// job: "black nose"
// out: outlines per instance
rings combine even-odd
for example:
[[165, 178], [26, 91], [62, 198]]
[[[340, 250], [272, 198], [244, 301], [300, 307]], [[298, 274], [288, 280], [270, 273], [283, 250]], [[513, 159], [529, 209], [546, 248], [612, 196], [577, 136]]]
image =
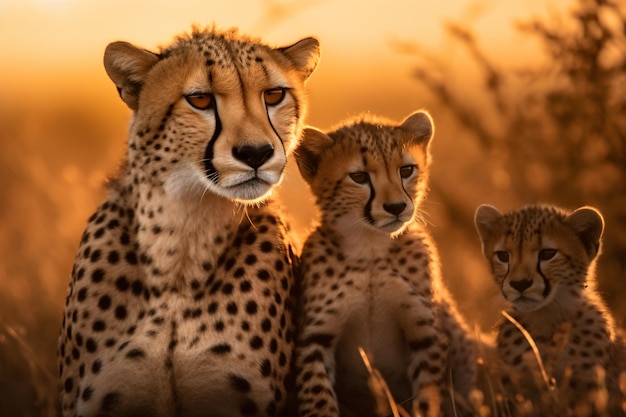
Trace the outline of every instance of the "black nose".
[[510, 286], [521, 293], [532, 285], [532, 280], [526, 279], [523, 279], [515, 281], [510, 281]]
[[383, 206], [384, 210], [391, 214], [395, 215], [399, 215], [406, 208], [407, 204], [403, 202], [399, 202], [401, 203], [387, 203], [383, 204]]
[[233, 148], [232, 153], [235, 158], [245, 163], [252, 168], [256, 169], [262, 165], [268, 160], [270, 159], [274, 152], [273, 145], [267, 144], [258, 147], [247, 145], [237, 148]]

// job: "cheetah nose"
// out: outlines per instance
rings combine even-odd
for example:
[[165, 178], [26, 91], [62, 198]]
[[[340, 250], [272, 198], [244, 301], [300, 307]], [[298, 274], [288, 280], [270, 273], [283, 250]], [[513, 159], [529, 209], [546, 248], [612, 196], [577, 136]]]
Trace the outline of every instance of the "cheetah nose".
[[406, 208], [407, 204], [403, 202], [399, 202], [401, 203], [387, 203], [383, 204], [383, 206], [384, 210], [391, 214], [395, 215], [399, 215]]
[[256, 147], [249, 145], [245, 145], [238, 148], [236, 147], [232, 148], [232, 153], [235, 158], [245, 163], [254, 169], [258, 168], [271, 158], [274, 152], [273, 145], [268, 144]]
[[510, 286], [521, 293], [522, 292], [531, 286], [532, 282], [531, 280], [527, 279], [523, 279], [515, 281], [510, 281]]

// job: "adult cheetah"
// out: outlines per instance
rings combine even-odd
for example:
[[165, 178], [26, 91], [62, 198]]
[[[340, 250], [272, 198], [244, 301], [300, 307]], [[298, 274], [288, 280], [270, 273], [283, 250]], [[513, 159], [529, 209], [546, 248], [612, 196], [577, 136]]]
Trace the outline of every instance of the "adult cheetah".
[[315, 68], [319, 58], [319, 43], [312, 37], [283, 48], [273, 48], [237, 32], [195, 28], [155, 54], [125, 42], [114, 42], [105, 49], [104, 66], [124, 102], [133, 110], [126, 161], [117, 179], [109, 182], [108, 197], [88, 221], [72, 271], [58, 346], [61, 406], [64, 416], [225, 416], [280, 415], [286, 404], [285, 381], [292, 355], [293, 336], [291, 304], [293, 253], [279, 211], [266, 200], [281, 178], [287, 157], [298, 142], [307, 108], [303, 85]]

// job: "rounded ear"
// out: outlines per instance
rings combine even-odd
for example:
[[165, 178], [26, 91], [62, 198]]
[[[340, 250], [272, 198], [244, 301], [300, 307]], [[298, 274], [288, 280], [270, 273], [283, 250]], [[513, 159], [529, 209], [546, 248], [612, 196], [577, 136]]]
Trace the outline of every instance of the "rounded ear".
[[491, 205], [483, 204], [478, 207], [475, 213], [474, 220], [475, 227], [484, 245], [484, 243], [493, 237], [496, 228], [502, 215], [502, 214], [498, 209]]
[[332, 145], [334, 142], [329, 136], [316, 128], [308, 127], [303, 130], [303, 137], [298, 146], [294, 152], [295, 158], [300, 172], [307, 183], [311, 183], [317, 172], [321, 156], [324, 150]]
[[592, 207], [586, 206], [577, 209], [565, 218], [565, 222], [576, 234], [581, 240], [588, 254], [593, 258], [599, 253], [600, 245], [600, 240], [603, 233], [604, 225], [604, 220], [602, 214], [596, 209]]
[[413, 136], [415, 141], [421, 143], [426, 149], [434, 135], [434, 124], [432, 119], [428, 112], [421, 110], [413, 113], [406, 118], [402, 123], [400, 127], [404, 130], [410, 132]]
[[158, 56], [150, 52], [136, 47], [126, 42], [115, 42], [108, 45], [104, 54], [104, 66], [108, 75], [115, 84], [122, 99], [133, 111], [137, 110], [139, 93], [143, 84], [146, 74], [158, 60]]
[[306, 80], [314, 71], [319, 61], [321, 52], [319, 42], [318, 40], [312, 37], [307, 37], [289, 46], [278, 48], [279, 51], [289, 58], [289, 59], [301, 73], [303, 80]]

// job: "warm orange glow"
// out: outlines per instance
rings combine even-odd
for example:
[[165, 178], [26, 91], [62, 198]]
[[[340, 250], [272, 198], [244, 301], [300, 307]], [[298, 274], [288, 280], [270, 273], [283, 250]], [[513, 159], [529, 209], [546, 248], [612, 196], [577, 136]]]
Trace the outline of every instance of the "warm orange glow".
[[[103, 198], [103, 185], [116, 171], [123, 154], [130, 114], [101, 65], [105, 46], [111, 41], [122, 40], [153, 50], [195, 24], [234, 27], [276, 46], [287, 45], [305, 36], [317, 36], [322, 46], [322, 61], [308, 84], [310, 104], [308, 123], [325, 130], [349, 115], [372, 111], [398, 120], [419, 108], [431, 109], [436, 125], [433, 174], [441, 183], [459, 183], [452, 200], [470, 206], [489, 201], [510, 207], [518, 202], [510, 193], [512, 177], [504, 161], [489, 173], [474, 169], [488, 163], [475, 142], [462, 135], [462, 129], [413, 75], [414, 65], [427, 62], [435, 67], [451, 66], [456, 70], [444, 84], [469, 96], [477, 112], [485, 111], [477, 93], [482, 88], [480, 71], [465, 48], [447, 34], [444, 24], [458, 21], [471, 28], [483, 48], [494, 61], [510, 67], [540, 60], [542, 49], [536, 39], [517, 32], [515, 22], [569, 7], [569, 0], [442, 0], [436, 1], [390, 0], [375, 3], [359, 0], [234, 0], [230, 1], [204, 0], [155, 1], [0, 0], [0, 180], [2, 185], [0, 201], [0, 370], [3, 355], [10, 356], [3, 328], [20, 329], [25, 343], [40, 346], [35, 366], [42, 375], [25, 375], [40, 380], [46, 389], [55, 384], [54, 344], [72, 262], [86, 219]], [[442, 197], [429, 199], [423, 206], [442, 251], [443, 269], [454, 293], [458, 291], [460, 308], [473, 314], [469, 321], [488, 327], [500, 308], [491, 302], [495, 291], [484, 268], [477, 239], [472, 240], [454, 230], [449, 219], [458, 213], [446, 212], [446, 200]], [[292, 160], [278, 194], [301, 240], [310, 229], [316, 216], [312, 199]], [[554, 184], [544, 165], [529, 163], [533, 186], [543, 190]], [[18, 403], [32, 401], [30, 394], [19, 393]], [[603, 181], [592, 178], [585, 188], [599, 187]], [[470, 182], [481, 186], [467, 187]]]

